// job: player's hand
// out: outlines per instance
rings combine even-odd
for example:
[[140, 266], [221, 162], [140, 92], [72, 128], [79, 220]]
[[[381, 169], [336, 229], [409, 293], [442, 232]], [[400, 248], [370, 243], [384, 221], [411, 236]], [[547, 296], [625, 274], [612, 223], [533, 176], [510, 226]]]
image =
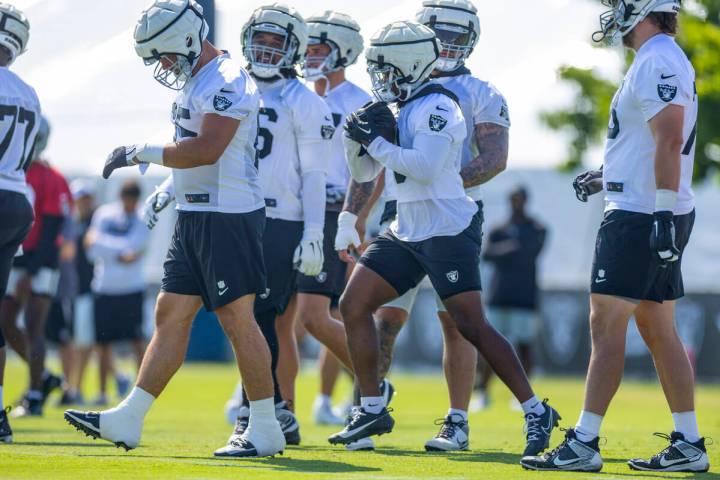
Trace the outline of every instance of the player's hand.
[[365, 146], [367, 146], [379, 136], [392, 143], [396, 143], [396, 139], [397, 123], [394, 115], [385, 102], [371, 102], [348, 116], [344, 128], [347, 137]]
[[142, 150], [143, 146], [139, 145], [131, 145], [129, 146], [122, 146], [118, 147], [107, 157], [102, 175], [104, 179], [108, 179], [114, 170], [125, 167], [137, 165], [139, 162], [136, 157]]
[[350, 254], [349, 250], [357, 250], [361, 244], [361, 239], [356, 227], [358, 217], [350, 212], [342, 211], [338, 218], [338, 227], [335, 239], [335, 249], [338, 253], [342, 261], [349, 263], [355, 263], [355, 258]]
[[591, 170], [581, 174], [576, 177], [573, 183], [573, 186], [576, 196], [580, 202], [588, 202], [588, 197], [603, 190], [603, 173], [602, 168], [598, 170]]
[[323, 234], [322, 230], [314, 229], [306, 229], [302, 239], [295, 251], [293, 261], [295, 268], [301, 273], [308, 276], [316, 276], [321, 273], [324, 260], [323, 249]]
[[129, 264], [134, 263], [140, 259], [140, 255], [139, 252], [135, 252], [129, 251], [121, 254], [118, 258], [119, 262], [125, 264]]
[[156, 190], [152, 194], [147, 197], [143, 206], [143, 219], [148, 229], [152, 230], [155, 227], [159, 220], [159, 213], [163, 210], [173, 201], [174, 197], [168, 192], [156, 187]]
[[679, 259], [680, 252], [675, 243], [675, 231], [673, 211], [656, 211], [654, 214], [654, 221], [650, 238], [650, 249], [656, 253], [663, 264], [675, 262]]

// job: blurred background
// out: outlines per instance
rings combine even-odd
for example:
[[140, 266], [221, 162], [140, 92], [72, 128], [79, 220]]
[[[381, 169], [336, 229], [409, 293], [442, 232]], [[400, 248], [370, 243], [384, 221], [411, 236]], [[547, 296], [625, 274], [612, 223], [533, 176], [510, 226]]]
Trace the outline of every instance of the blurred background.
[[[512, 122], [509, 169], [484, 186], [486, 233], [510, 217], [509, 193], [521, 184], [528, 192], [527, 213], [546, 227], [545, 244], [537, 263], [542, 328], [534, 342], [537, 372], [584, 375], [589, 354], [587, 318], [591, 260], [597, 228], [602, 218], [603, 202], [600, 194], [584, 205], [575, 199], [571, 180], [583, 169], [600, 166], [610, 99], [629, 59], [621, 48], [594, 48], [590, 39], [603, 8], [598, 1], [585, 0], [477, 1], [482, 27], [481, 41], [467, 64], [474, 74], [495, 84], [508, 100]], [[173, 129], [169, 115], [174, 93], [158, 84], [134, 53], [132, 35], [135, 21], [148, 0], [11, 0], [32, 22], [29, 49], [12, 68], [36, 89], [53, 130], [44, 157], [70, 180], [81, 178], [94, 188], [96, 205], [116, 200], [126, 175], [103, 181], [99, 176], [105, 157], [117, 145], [171, 140]], [[678, 303], [677, 320], [683, 341], [695, 362], [698, 376], [709, 381], [720, 381], [720, 376], [720, 308], [720, 0], [687, 1], [679, 41], [697, 68], [701, 115], [696, 170], [697, 220], [682, 266], [688, 296]], [[431, 289], [422, 290], [411, 320], [399, 337], [396, 356], [398, 366], [415, 369], [440, 367], [442, 340]], [[379, 0], [321, 2], [317, 0], [296, 0], [293, 4], [305, 17], [330, 7], [349, 14], [361, 24], [366, 39], [388, 21], [412, 18], [421, 0], [390, 2]], [[200, 0], [214, 25], [215, 44], [241, 59], [240, 30], [259, 1]], [[160, 223], [151, 233], [143, 268], [147, 286], [144, 334], [151, 334], [154, 297], [159, 287], [163, 260], [175, 219], [175, 212], [164, 212]], [[195, 327], [188, 358], [195, 360], [230, 361], [231, 354], [216, 323], [205, 314]], [[627, 372], [642, 376], [654, 375], [651, 359], [635, 327], [631, 327], [627, 339]], [[140, 179], [144, 197], [169, 173], [155, 165]], [[368, 89], [369, 83], [363, 60], [348, 70], [350, 80]], [[307, 338], [302, 351], [310, 360], [317, 353], [317, 343]], [[483, 281], [487, 286], [495, 272], [489, 263], [483, 265]]]

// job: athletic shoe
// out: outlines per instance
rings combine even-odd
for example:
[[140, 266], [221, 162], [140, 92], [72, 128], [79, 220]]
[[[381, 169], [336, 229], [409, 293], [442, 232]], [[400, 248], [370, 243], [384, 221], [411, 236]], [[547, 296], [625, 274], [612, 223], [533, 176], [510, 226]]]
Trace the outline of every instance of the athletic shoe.
[[489, 408], [491, 403], [491, 398], [489, 394], [486, 390], [479, 389], [475, 391], [471, 400], [470, 405], [470, 412], [477, 412], [485, 410]]
[[137, 447], [140, 441], [142, 430], [143, 422], [120, 409], [115, 408], [104, 412], [83, 412], [76, 410], [65, 410], [64, 417], [67, 422], [78, 430], [95, 439], [99, 438], [112, 443], [117, 447], [121, 447], [128, 451]]
[[387, 379], [383, 379], [380, 384], [380, 393], [384, 400], [385, 406], [388, 407], [393, 399], [395, 394], [395, 390], [393, 384]]
[[17, 418], [32, 416], [38, 417], [43, 415], [43, 399], [39, 398], [30, 398], [27, 393], [22, 401], [20, 405], [13, 410], [12, 417]]
[[46, 371], [43, 376], [42, 387], [42, 402], [44, 403], [53, 391], [61, 387], [63, 382], [62, 377], [58, 376]]
[[12, 407], [8, 406], [4, 410], [0, 410], [0, 443], [12, 443], [12, 430], [9, 423], [8, 414], [11, 411]]
[[547, 398], [542, 403], [545, 409], [544, 414], [538, 415], [531, 412], [525, 415], [526, 424], [525, 428], [526, 432], [526, 447], [523, 453], [523, 457], [539, 455], [543, 451], [548, 448], [551, 435], [553, 428], [557, 427], [561, 418], [558, 412], [547, 404]]
[[122, 399], [128, 394], [132, 386], [132, 381], [130, 377], [122, 373], [117, 373], [115, 376], [116, 389], [118, 397]]
[[262, 425], [252, 424], [246, 424], [241, 435], [233, 434], [228, 441], [227, 445], [215, 451], [213, 456], [220, 457], [231, 457], [240, 458], [273, 456], [278, 453], [282, 454], [286, 444], [284, 435], [280, 426], [279, 422], [276, 420], [271, 422], [263, 421]]
[[248, 426], [249, 420], [249, 410], [246, 406], [242, 411], [241, 410], [242, 415], [237, 417], [236, 419], [233, 433], [230, 438], [231, 440], [235, 436], [239, 437], [244, 433]]
[[583, 442], [577, 439], [575, 431], [569, 428], [566, 432], [565, 439], [558, 447], [542, 456], [526, 456], [521, 459], [520, 463], [523, 468], [530, 470], [541, 470], [597, 472], [601, 470], [603, 463], [599, 450], [599, 436], [589, 442]]
[[84, 400], [82, 396], [79, 392], [66, 390], [63, 393], [60, 399], [56, 404], [57, 407], [60, 407], [74, 405], [84, 405]]
[[373, 435], [381, 435], [392, 432], [394, 421], [387, 408], [384, 407], [378, 414], [369, 413], [361, 408], [355, 410], [352, 417], [344, 429], [328, 438], [329, 443], [334, 444], [348, 444]]
[[436, 425], [442, 425], [439, 433], [433, 438], [425, 443], [425, 450], [429, 452], [442, 451], [457, 451], [468, 450], [469, 442], [469, 429], [468, 422], [460, 415], [456, 414], [452, 414], [436, 421]]
[[344, 419], [335, 415], [332, 408], [331, 404], [318, 396], [315, 400], [313, 406], [313, 417], [316, 425], [344, 425]]
[[670, 441], [670, 445], [658, 453], [652, 456], [649, 460], [639, 459], [633, 459], [627, 462], [632, 470], [665, 472], [707, 472], [709, 469], [709, 462], [705, 445], [704, 437], [693, 443], [686, 441], [682, 433], [676, 432], [672, 432], [669, 436], [661, 433], [655, 433], [655, 435]]
[[375, 451], [375, 445], [373, 439], [370, 437], [366, 437], [358, 440], [354, 442], [349, 443], [344, 446], [347, 451]]
[[282, 430], [287, 445], [300, 445], [301, 439], [298, 422], [293, 412], [288, 409], [286, 404], [283, 402], [276, 405], [275, 412], [277, 420]]

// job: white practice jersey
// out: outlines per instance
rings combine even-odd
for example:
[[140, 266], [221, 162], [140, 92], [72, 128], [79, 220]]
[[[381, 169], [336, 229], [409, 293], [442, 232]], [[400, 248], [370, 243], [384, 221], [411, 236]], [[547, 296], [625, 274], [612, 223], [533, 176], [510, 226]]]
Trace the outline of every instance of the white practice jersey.
[[401, 148], [412, 149], [415, 138], [418, 134], [442, 136], [451, 140], [450, 149], [440, 174], [429, 183], [421, 183], [410, 178], [393, 172], [386, 168], [386, 185], [389, 190], [395, 192], [397, 203], [397, 216], [390, 226], [392, 233], [402, 241], [421, 241], [432, 237], [457, 235], [467, 228], [477, 210], [477, 206], [465, 193], [460, 172], [463, 146], [467, 133], [465, 120], [458, 104], [446, 94], [432, 93], [411, 101], [401, 108], [398, 117], [399, 144]]
[[7, 190], [27, 194], [25, 171], [31, 160], [35, 138], [40, 124], [41, 110], [36, 91], [6, 67], [0, 67], [0, 190]]
[[258, 137], [257, 142], [260, 183], [265, 202], [267, 217], [292, 221], [304, 221], [302, 199], [302, 174], [315, 171], [328, 172], [330, 148], [335, 129], [330, 111], [323, 99], [295, 78], [279, 80], [271, 83], [258, 81], [262, 99], [262, 107], [260, 111]]
[[336, 131], [332, 141], [329, 170], [327, 180], [327, 184], [331, 186], [346, 189], [350, 180], [350, 175], [345, 156], [345, 151], [342, 138], [343, 134], [343, 127], [346, 117], [372, 100], [371, 96], [359, 87], [349, 81], [345, 81], [328, 92], [324, 98], [330, 109]]
[[[454, 93], [457, 97], [465, 119], [467, 130], [467, 135], [463, 145], [461, 166], [464, 167], [474, 159], [479, 153], [476, 141], [475, 130], [476, 124], [491, 123], [510, 128], [509, 109], [505, 98], [491, 83], [479, 79], [471, 75], [469, 71], [464, 68], [458, 71], [459, 75], [438, 77], [435, 81]], [[466, 194], [476, 201], [481, 200], [481, 184], [466, 189]]]
[[648, 122], [670, 104], [684, 107], [684, 126], [683, 137], [686, 141], [682, 151], [680, 184], [675, 211], [677, 215], [686, 214], [694, 210], [694, 194], [691, 186], [695, 151], [698, 102], [695, 86], [695, 72], [687, 57], [671, 36], [660, 34], [651, 38], [640, 48], [611, 105], [610, 120], [603, 170], [603, 178], [606, 195], [606, 211], [618, 209], [649, 214], [654, 212], [656, 191], [655, 164], [656, 145]]
[[257, 134], [257, 120], [260, 103], [260, 95], [255, 83], [246, 71], [228, 55], [224, 54], [214, 59], [196, 73], [179, 93], [173, 105], [172, 116], [176, 129], [176, 141], [196, 137], [200, 131], [204, 114], [213, 114], [230, 117], [241, 121], [233, 139], [215, 164], [187, 169], [173, 169], [173, 180], [178, 211], [208, 211], [228, 213], [245, 213], [257, 210], [264, 206], [255, 161], [256, 157], [255, 142]]

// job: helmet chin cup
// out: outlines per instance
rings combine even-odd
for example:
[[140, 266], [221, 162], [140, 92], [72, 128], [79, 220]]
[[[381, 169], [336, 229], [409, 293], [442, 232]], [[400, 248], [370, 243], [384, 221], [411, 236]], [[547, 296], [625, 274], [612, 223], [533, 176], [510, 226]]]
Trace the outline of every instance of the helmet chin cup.
[[434, 68], [440, 71], [445, 72], [451, 72], [459, 68], [463, 63], [460, 59], [453, 59], [440, 57], [437, 61]]
[[280, 66], [268, 66], [252, 65], [251, 71], [253, 75], [261, 79], [269, 79], [280, 75]]
[[306, 80], [314, 82], [324, 78], [326, 78], [326, 72], [321, 68], [311, 68], [307, 66], [303, 68], [303, 76]]

